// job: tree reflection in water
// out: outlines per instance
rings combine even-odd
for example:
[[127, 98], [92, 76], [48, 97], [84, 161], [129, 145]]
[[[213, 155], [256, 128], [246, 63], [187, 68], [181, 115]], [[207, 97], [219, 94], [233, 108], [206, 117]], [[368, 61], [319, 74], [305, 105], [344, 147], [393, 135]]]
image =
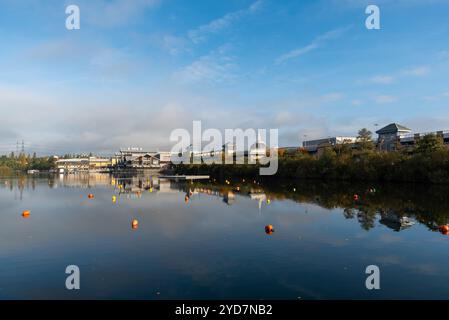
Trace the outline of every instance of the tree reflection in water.
[[213, 196], [221, 197], [224, 202], [230, 205], [238, 202], [238, 196], [248, 197], [259, 202], [259, 209], [262, 203], [269, 203], [273, 201], [289, 200], [305, 204], [314, 204], [327, 209], [341, 208], [345, 219], [356, 219], [364, 230], [371, 230], [378, 222], [396, 231], [400, 231], [411, 227], [416, 222], [424, 225], [431, 231], [439, 232], [439, 226], [446, 225], [449, 220], [449, 203], [447, 196], [449, 192], [449, 185], [438, 185], [412, 184], [328, 182], [316, 180], [284, 180], [272, 179], [260, 181], [230, 180], [216, 181], [215, 179], [203, 182], [168, 181], [160, 178], [156, 175], [129, 174], [125, 175], [88, 174], [86, 175], [67, 175], [63, 177], [58, 175], [40, 176], [23, 176], [11, 178], [0, 178], [1, 182], [0, 186], [18, 192], [15, 196], [20, 199], [24, 188], [35, 190], [36, 182], [45, 179], [49, 188], [54, 188], [58, 186], [82, 188], [88, 188], [100, 185], [111, 186], [117, 194], [128, 194], [140, 196], [143, 191], [156, 192], [164, 192], [168, 190], [185, 192], [189, 198], [196, 193], [203, 193]]
[[[328, 182], [313, 180], [291, 181], [277, 181], [267, 180], [258, 184], [252, 184], [240, 182], [233, 182], [229, 185], [224, 183], [215, 182], [209, 183], [193, 183], [194, 188], [218, 190], [223, 194], [231, 192], [244, 196], [250, 196], [256, 193], [264, 193], [266, 198], [271, 199], [270, 201], [291, 200], [299, 203], [314, 204], [327, 209], [342, 208], [345, 219], [356, 219], [364, 230], [369, 230], [375, 227], [376, 221], [396, 231], [400, 231], [411, 227], [416, 222], [426, 225], [429, 230], [438, 231], [439, 226], [447, 224], [449, 220], [449, 202], [447, 198], [449, 191], [449, 185], [398, 184]], [[354, 195], [359, 195], [359, 199], [354, 201]]]

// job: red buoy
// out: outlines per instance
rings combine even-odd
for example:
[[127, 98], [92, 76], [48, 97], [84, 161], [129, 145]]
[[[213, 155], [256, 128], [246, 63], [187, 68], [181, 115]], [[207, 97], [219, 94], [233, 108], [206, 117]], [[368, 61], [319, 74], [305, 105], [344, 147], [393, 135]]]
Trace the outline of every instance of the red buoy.
[[265, 230], [266, 234], [270, 235], [274, 233], [274, 227], [271, 225], [267, 225], [266, 227], [265, 225]]
[[443, 225], [439, 227], [439, 231], [444, 235], [448, 235], [449, 233], [449, 226], [447, 225]]

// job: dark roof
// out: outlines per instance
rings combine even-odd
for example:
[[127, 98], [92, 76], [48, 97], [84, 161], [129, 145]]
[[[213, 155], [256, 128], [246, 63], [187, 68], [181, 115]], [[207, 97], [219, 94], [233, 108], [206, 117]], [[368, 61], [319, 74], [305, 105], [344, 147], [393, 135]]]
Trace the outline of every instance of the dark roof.
[[410, 131], [412, 130], [406, 127], [395, 123], [392, 123], [382, 128], [375, 132], [378, 134], [396, 133], [399, 131]]

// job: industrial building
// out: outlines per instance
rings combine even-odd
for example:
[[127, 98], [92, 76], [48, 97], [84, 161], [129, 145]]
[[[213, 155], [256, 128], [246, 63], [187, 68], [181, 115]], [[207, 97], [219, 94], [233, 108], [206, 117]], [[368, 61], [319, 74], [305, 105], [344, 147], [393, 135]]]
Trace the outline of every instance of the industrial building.
[[162, 168], [170, 163], [171, 156], [170, 152], [153, 151], [145, 150], [142, 148], [128, 148], [124, 149], [121, 149], [114, 157], [117, 169], [158, 169]]
[[313, 140], [304, 141], [303, 144], [303, 148], [309, 152], [311, 153], [315, 153], [319, 150], [317, 149], [324, 147], [340, 145], [345, 144], [353, 144], [357, 141], [357, 137], [349, 137], [337, 136], [335, 137], [331, 137]]
[[375, 132], [378, 134], [377, 146], [379, 150], [391, 151], [395, 150], [399, 147], [412, 148], [420, 139], [426, 135], [432, 134], [435, 135], [443, 140], [444, 144], [449, 144], [449, 131], [440, 131], [420, 133], [412, 133], [411, 129], [409, 129], [401, 125], [394, 123], [392, 123]]
[[57, 169], [59, 173], [65, 173], [88, 172], [108, 172], [111, 170], [113, 163], [111, 158], [86, 157], [81, 158], [59, 159], [55, 162]]
[[[390, 151], [398, 150], [398, 147], [411, 148], [424, 136], [429, 134], [433, 134], [441, 138], [445, 144], [449, 144], [449, 131], [440, 131], [420, 133], [412, 133], [412, 130], [402, 125], [396, 123], [392, 123], [376, 131], [378, 137], [375, 142], [377, 150]], [[310, 153], [315, 154], [321, 149], [326, 147], [339, 145], [348, 144], [354, 147], [357, 141], [357, 137], [343, 137], [340, 136], [336, 137], [331, 137], [313, 140], [303, 141], [303, 148]]]

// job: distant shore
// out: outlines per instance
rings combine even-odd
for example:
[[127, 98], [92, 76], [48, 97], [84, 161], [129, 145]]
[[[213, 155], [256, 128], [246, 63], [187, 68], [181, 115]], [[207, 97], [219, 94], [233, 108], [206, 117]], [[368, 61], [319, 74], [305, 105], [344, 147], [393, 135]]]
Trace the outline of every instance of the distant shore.
[[288, 178], [311, 179], [317, 179], [331, 181], [365, 181], [388, 182], [413, 182], [439, 184], [449, 184], [449, 149], [445, 148], [424, 154], [409, 154], [398, 152], [372, 152], [345, 154], [340, 154], [330, 149], [319, 157], [304, 154], [284, 155], [279, 157], [277, 174], [270, 176], [259, 176], [259, 165], [243, 164], [224, 165], [220, 164], [181, 164], [174, 167], [175, 174], [202, 175], [206, 174], [218, 179], [225, 179], [229, 177], [244, 177], [254, 179], [283, 179]]

